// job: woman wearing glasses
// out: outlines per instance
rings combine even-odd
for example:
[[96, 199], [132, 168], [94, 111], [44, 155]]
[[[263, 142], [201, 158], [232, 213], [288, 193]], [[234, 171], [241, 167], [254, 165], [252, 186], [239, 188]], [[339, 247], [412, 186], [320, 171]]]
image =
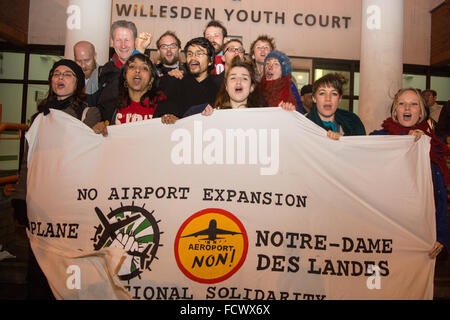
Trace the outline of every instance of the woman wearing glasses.
[[[83, 89], [85, 85], [85, 79], [83, 71], [73, 60], [63, 59], [55, 63], [49, 73], [49, 90], [48, 95], [38, 106], [38, 112], [32, 116], [32, 122], [40, 112], [47, 116], [53, 109], [62, 111], [82, 121], [87, 125], [91, 127], [101, 120], [100, 111], [94, 107], [88, 107], [84, 99]], [[28, 290], [28, 299], [54, 299], [53, 295], [47, 281], [38, 264], [30, 247], [29, 252], [29, 258], [27, 282]], [[14, 213], [19, 223], [28, 226], [27, 208], [26, 203], [27, 169], [27, 155], [28, 147], [27, 145], [19, 173], [19, 182], [15, 186], [15, 190], [11, 197], [11, 203], [14, 209]]]
[[430, 250], [428, 254], [432, 260], [448, 245], [449, 241], [447, 218], [447, 192], [446, 187], [450, 182], [450, 173], [447, 164], [446, 159], [450, 154], [448, 147], [435, 133], [434, 129], [428, 123], [424, 100], [417, 90], [410, 88], [406, 88], [398, 91], [394, 98], [393, 105], [391, 111], [391, 117], [387, 118], [382, 124], [382, 130], [373, 131], [370, 135], [414, 135], [417, 142], [424, 134], [430, 137], [430, 157], [435, 206], [436, 224], [436, 241], [434, 245]]
[[83, 71], [73, 60], [63, 59], [56, 62], [55, 63], [49, 73], [49, 89], [48, 96], [38, 106], [38, 113], [34, 115], [32, 121], [42, 111], [46, 116], [52, 108], [63, 111], [80, 120], [90, 127], [94, 126], [101, 118], [99, 109], [92, 107], [88, 108], [85, 99], [83, 91], [85, 84], [85, 79]]

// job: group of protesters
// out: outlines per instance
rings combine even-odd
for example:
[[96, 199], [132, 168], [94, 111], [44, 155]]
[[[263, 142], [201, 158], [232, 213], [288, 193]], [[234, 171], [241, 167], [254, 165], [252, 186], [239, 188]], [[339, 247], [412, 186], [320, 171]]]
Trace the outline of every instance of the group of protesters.
[[[55, 63], [49, 73], [49, 94], [38, 106], [38, 113], [46, 115], [53, 109], [61, 110], [79, 119], [99, 134], [107, 135], [109, 126], [156, 118], [169, 125], [175, 123], [178, 119], [200, 113], [205, 116], [211, 115], [215, 109], [253, 108], [262, 107], [279, 107], [289, 111], [297, 111], [325, 130], [329, 138], [336, 140], [343, 136], [363, 136], [367, 134], [364, 125], [357, 115], [349, 111], [339, 108], [346, 80], [342, 74], [330, 73], [298, 90], [295, 80], [292, 76], [292, 64], [287, 55], [277, 50], [274, 39], [266, 35], [261, 35], [251, 43], [250, 52], [246, 55], [242, 41], [237, 38], [228, 38], [227, 29], [219, 21], [210, 21], [206, 26], [202, 36], [191, 39], [183, 47], [177, 35], [171, 31], [164, 32], [157, 40], [156, 44], [159, 61], [150, 59], [149, 50], [153, 35], [145, 32], [138, 33], [135, 24], [121, 19], [111, 25], [110, 38], [114, 53], [110, 61], [100, 67], [96, 62], [95, 46], [86, 40], [74, 44], [74, 60], [63, 59]], [[437, 120], [433, 120], [422, 93], [413, 88], [405, 88], [398, 91], [393, 100], [390, 116], [381, 125], [382, 129], [369, 133], [379, 135], [414, 135], [416, 142], [423, 134], [431, 137], [431, 149], [430, 153], [436, 210], [437, 240], [428, 255], [434, 259], [448, 244], [447, 205], [447, 190], [450, 180], [449, 170], [446, 161], [449, 152], [443, 137], [436, 133]], [[180, 58], [184, 50], [185, 62]], [[14, 206], [25, 206], [16, 202]]]

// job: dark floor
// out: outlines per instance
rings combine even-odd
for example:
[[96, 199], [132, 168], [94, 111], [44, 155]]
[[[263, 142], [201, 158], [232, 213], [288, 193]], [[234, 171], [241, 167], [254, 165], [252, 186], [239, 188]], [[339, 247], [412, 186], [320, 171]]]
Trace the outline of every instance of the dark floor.
[[[3, 246], [3, 250], [7, 250], [17, 258], [0, 261], [0, 300], [16, 300], [39, 299], [47, 299], [49, 295], [44, 285], [38, 285], [34, 287], [29, 284], [27, 280], [27, 273], [30, 265], [34, 266], [30, 253], [28, 241], [24, 227], [19, 225], [13, 218], [12, 208], [4, 202], [0, 204], [0, 242]], [[434, 300], [450, 300], [450, 261], [449, 252], [445, 251], [440, 254], [436, 262], [436, 267], [434, 283]], [[36, 268], [32, 268], [36, 273]]]

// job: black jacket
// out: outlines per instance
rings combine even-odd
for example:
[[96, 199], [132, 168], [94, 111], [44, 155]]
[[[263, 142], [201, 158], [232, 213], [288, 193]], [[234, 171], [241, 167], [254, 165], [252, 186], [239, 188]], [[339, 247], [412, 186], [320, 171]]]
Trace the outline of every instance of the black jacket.
[[121, 69], [114, 65], [113, 61], [109, 61], [103, 66], [99, 68], [99, 89], [95, 95], [96, 105], [100, 110], [102, 117], [103, 121], [108, 121], [111, 123], [117, 100], [119, 88], [119, 82], [121, 71]]
[[173, 114], [178, 117], [181, 118], [190, 107], [202, 104], [209, 104], [214, 105], [215, 100], [220, 88], [223, 79], [220, 76], [210, 75], [200, 83], [191, 74], [187, 73], [181, 80], [168, 75], [161, 78], [161, 87], [167, 99], [161, 103], [155, 113], [154, 117], [159, 117], [165, 114]]

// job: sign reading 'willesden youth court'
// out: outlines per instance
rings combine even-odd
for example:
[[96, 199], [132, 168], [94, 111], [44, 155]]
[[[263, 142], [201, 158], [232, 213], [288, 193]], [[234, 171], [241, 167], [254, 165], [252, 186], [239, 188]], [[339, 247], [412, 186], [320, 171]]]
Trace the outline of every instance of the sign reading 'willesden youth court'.
[[30, 224], [29, 236], [33, 250], [57, 298], [76, 299], [101, 298], [178, 299], [432, 299], [434, 262], [426, 256], [435, 239], [433, 194], [429, 163], [429, 142], [425, 136], [415, 144], [412, 137], [343, 137], [339, 142], [326, 138], [325, 132], [300, 114], [276, 108], [216, 111], [210, 118], [199, 115], [180, 120], [173, 126], [162, 125], [159, 120], [148, 120], [126, 125], [109, 127], [109, 137], [98, 136], [81, 122], [59, 111], [37, 118], [27, 135], [29, 144], [27, 201]]

